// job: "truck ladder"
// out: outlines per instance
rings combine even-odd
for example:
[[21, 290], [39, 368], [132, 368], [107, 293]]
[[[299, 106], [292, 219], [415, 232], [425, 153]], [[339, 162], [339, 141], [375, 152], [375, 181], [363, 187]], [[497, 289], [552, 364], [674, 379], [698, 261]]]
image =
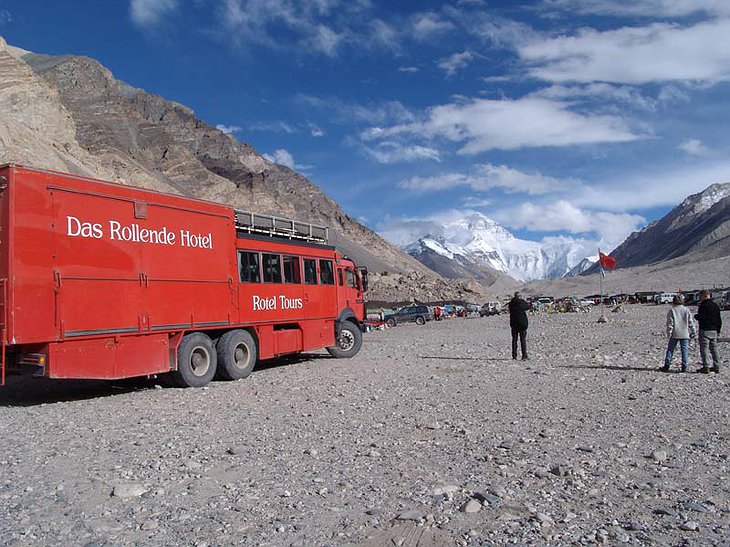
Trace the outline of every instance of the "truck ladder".
[[8, 297], [7, 285], [8, 281], [6, 278], [0, 279], [0, 343], [1, 347], [0, 352], [0, 386], [5, 386], [6, 362], [7, 329], [8, 319], [7, 301]]
[[328, 228], [326, 227], [270, 215], [248, 212], [240, 210], [235, 210], [235, 223], [236, 229], [253, 234], [284, 238], [324, 244], [328, 242]]

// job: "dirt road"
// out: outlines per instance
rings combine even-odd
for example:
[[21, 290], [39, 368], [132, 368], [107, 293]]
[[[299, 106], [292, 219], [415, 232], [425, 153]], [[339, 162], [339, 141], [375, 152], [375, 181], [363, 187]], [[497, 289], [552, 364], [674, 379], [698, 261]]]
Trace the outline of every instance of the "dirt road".
[[609, 314], [608, 324], [596, 324], [597, 313], [532, 317], [528, 338], [532, 359], [526, 363], [510, 360], [507, 316], [456, 319], [365, 334], [363, 350], [353, 360], [337, 360], [321, 354], [259, 367], [246, 381], [214, 383], [207, 389], [160, 389], [154, 380], [116, 383], [35, 381], [11, 377], [0, 395], [0, 545], [417, 545], [563, 544], [726, 545], [730, 532], [730, 344], [722, 345], [726, 366], [720, 375], [658, 373], [665, 345], [662, 329], [666, 306], [632, 306], [627, 314]]

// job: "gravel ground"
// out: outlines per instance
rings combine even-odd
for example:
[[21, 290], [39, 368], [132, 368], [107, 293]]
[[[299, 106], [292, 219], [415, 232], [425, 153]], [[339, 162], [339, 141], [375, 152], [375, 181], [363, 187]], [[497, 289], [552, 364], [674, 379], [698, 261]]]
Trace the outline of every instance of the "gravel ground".
[[657, 373], [665, 346], [662, 328], [667, 306], [632, 306], [626, 314], [608, 314], [608, 324], [595, 323], [599, 312], [531, 317], [529, 340], [532, 359], [526, 363], [510, 360], [507, 316], [457, 318], [423, 326], [407, 325], [366, 334], [363, 349], [353, 360], [337, 360], [320, 353], [261, 366], [246, 381], [213, 383], [208, 389], [160, 389], [154, 381], [100, 382], [64, 382], [11, 378], [0, 392], [0, 545], [437, 545], [566, 544], [729, 545], [730, 529], [730, 389], [730, 344], [722, 343], [726, 366], [720, 375]]

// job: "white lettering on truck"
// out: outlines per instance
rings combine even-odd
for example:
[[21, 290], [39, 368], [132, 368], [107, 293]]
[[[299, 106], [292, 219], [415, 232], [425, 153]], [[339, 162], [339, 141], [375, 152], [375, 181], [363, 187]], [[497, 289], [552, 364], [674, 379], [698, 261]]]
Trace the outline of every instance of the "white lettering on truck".
[[186, 229], [180, 229], [178, 234], [166, 226], [159, 228], [145, 228], [136, 223], [127, 225], [115, 220], [108, 220], [108, 234], [105, 234], [102, 223], [85, 222], [74, 216], [68, 215], [66, 224], [67, 230], [67, 236], [85, 238], [102, 239], [106, 236], [109, 240], [170, 246], [177, 245], [184, 247], [204, 249], [213, 249], [213, 240], [212, 233], [196, 233]]
[[98, 223], [84, 222], [81, 221], [75, 217], [71, 216], [67, 216], [67, 235], [71, 237], [79, 237], [99, 239], [103, 237], [102, 225]]
[[303, 309], [303, 298], [289, 298], [283, 295], [278, 295], [278, 301], [276, 296], [268, 297], [262, 297], [257, 295], [253, 295], [252, 298], [253, 311], [272, 311], [280, 309], [282, 310]]

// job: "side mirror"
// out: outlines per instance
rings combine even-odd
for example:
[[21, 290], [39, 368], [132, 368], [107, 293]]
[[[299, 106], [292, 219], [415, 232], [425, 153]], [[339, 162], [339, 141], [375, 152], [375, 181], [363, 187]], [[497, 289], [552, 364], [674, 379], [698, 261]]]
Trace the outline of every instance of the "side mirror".
[[368, 290], [368, 272], [367, 268], [364, 267], [359, 269], [361, 280], [363, 293], [364, 292]]

